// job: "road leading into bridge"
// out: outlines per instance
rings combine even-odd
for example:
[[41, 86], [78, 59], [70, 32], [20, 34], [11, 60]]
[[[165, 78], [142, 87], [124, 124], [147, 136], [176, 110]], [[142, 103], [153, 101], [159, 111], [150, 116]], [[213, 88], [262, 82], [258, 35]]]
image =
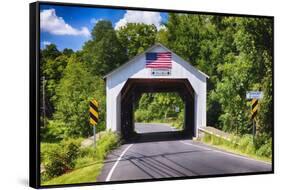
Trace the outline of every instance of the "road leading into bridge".
[[[171, 140], [167, 141], [149, 142], [125, 144], [121, 146], [108, 155], [101, 173], [97, 181], [117, 181], [128, 180], [151, 179], [191, 176], [230, 174], [254, 172], [262, 172], [271, 171], [271, 164], [255, 160], [242, 156], [226, 152], [206, 145], [202, 143], [190, 140]], [[143, 124], [137, 123], [135, 127], [136, 131], [145, 133], [156, 132], [156, 129], [171, 131], [175, 130], [166, 124]]]

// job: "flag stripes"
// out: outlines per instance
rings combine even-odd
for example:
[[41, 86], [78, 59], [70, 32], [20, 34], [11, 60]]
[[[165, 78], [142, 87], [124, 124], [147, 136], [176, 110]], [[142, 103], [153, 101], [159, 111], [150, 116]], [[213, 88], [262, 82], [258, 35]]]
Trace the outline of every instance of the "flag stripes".
[[146, 53], [146, 68], [172, 68], [172, 56], [171, 52], [149, 52], [151, 53]]

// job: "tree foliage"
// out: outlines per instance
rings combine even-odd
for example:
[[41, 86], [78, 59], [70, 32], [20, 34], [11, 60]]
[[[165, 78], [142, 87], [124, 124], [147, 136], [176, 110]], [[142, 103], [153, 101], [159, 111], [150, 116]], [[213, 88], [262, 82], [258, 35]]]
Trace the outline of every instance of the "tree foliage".
[[156, 37], [157, 31], [156, 27], [153, 25], [149, 25], [137, 23], [128, 23], [128, 24], [117, 31], [117, 34], [119, 39], [121, 43], [127, 50], [127, 54], [128, 58], [131, 58], [136, 55], [143, 52], [144, 51], [148, 48], [154, 45]]
[[[183, 102], [181, 98], [178, 94], [173, 92], [174, 93], [146, 93], [142, 95], [135, 108], [135, 120], [139, 122], [145, 122], [154, 121], [156, 120], [161, 121], [161, 120], [165, 121], [169, 118], [173, 118], [176, 119], [179, 115], [179, 113], [184, 111], [184, 106]], [[176, 111], [176, 109], [177, 108], [180, 110]]]
[[98, 77], [91, 74], [84, 63], [80, 62], [79, 57], [78, 59], [75, 55], [70, 58], [66, 68], [65, 67], [64, 75], [56, 89], [56, 95], [57, 95], [54, 118], [65, 123], [66, 128], [65, 132], [65, 136], [90, 136], [92, 133], [92, 126], [89, 125], [89, 102], [94, 96], [99, 98], [101, 101], [104, 96], [103, 90], [104, 88], [102, 79]]
[[55, 44], [51, 44], [46, 46], [46, 48], [41, 51], [41, 69], [42, 77], [40, 82], [42, 87], [41, 91], [42, 97], [41, 96], [42, 100], [41, 99], [44, 108], [42, 111], [44, 116], [49, 117], [49, 119], [52, 115], [54, 111], [54, 106], [53, 102], [56, 97], [55, 90], [60, 81], [60, 80], [63, 75], [63, 73], [68, 61], [68, 59], [73, 53], [73, 51], [69, 49], [65, 49], [61, 53], [57, 48]]
[[122, 64], [127, 60], [126, 54], [126, 50], [117, 37], [116, 33], [110, 21], [103, 20], [98, 22], [95, 26], [92, 31], [92, 40], [86, 42], [82, 50], [83, 60], [88, 64], [92, 74], [100, 76], [103, 76], [112, 70], [116, 68]]
[[250, 111], [249, 102], [245, 99], [246, 91], [255, 90], [259, 90], [264, 92], [265, 96], [260, 105], [257, 123], [260, 132], [265, 131], [269, 136], [272, 126], [272, 70], [272, 23], [271, 19], [262, 18], [228, 17], [205, 15], [170, 14], [166, 25], [167, 29], [168, 45], [171, 49], [195, 66], [210, 76], [208, 80], [208, 124], [232, 132], [242, 134], [249, 133], [251, 129]]

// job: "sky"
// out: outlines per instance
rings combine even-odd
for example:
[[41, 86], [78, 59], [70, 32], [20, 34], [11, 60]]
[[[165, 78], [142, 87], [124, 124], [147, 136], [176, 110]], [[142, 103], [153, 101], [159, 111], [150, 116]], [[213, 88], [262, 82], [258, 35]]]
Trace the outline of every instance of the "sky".
[[154, 24], [159, 30], [167, 20], [168, 16], [167, 13], [161, 12], [138, 11], [117, 9], [101, 8], [80, 7], [74, 6], [41, 5], [40, 8], [40, 45], [41, 49], [45, 48], [48, 44], [54, 43], [60, 51], [66, 48], [70, 48], [76, 51], [81, 49], [85, 41], [91, 40], [91, 31], [95, 25], [99, 20], [110, 20], [115, 30], [117, 30], [128, 23], [137, 23]]

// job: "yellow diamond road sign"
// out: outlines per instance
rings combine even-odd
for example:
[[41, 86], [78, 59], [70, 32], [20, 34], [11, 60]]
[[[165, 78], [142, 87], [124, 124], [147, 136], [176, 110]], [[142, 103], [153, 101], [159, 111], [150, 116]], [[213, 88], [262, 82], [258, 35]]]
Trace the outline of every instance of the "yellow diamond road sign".
[[98, 123], [99, 114], [98, 113], [98, 102], [94, 99], [90, 101], [90, 111], [89, 109], [90, 115], [90, 124], [95, 125]]

